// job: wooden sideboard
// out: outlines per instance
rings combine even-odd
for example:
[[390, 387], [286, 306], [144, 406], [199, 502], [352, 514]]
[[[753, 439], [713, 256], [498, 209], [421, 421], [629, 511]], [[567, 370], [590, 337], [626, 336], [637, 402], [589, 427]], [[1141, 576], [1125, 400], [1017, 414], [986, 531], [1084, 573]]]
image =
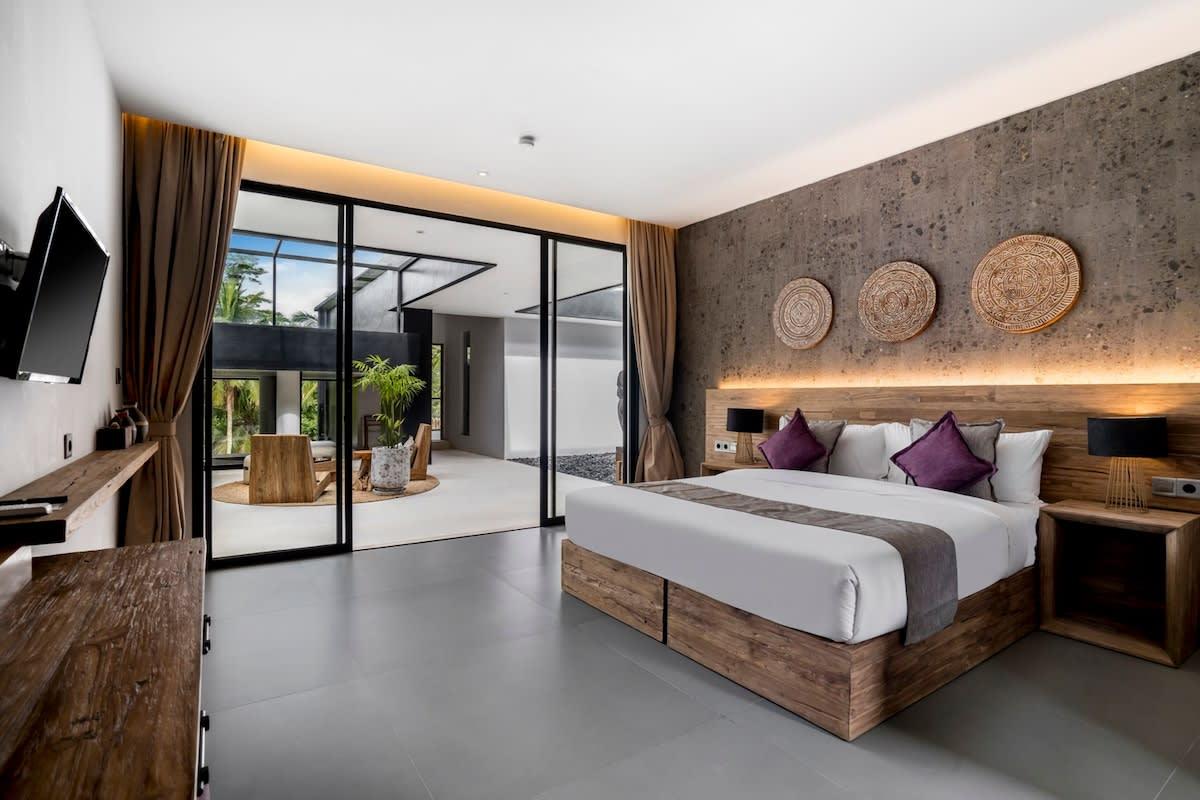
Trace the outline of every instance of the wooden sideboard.
[[205, 547], [199, 539], [34, 558], [32, 578], [0, 613], [0, 797], [43, 798], [195, 798], [199, 792], [198, 776], [204, 775], [200, 701], [201, 657], [207, 646], [207, 626], [203, 614]]

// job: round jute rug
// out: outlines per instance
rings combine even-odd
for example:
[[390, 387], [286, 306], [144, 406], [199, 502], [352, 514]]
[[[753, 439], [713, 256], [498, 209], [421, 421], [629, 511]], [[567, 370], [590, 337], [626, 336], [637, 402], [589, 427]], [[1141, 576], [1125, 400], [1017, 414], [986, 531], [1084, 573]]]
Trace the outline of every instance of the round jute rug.
[[[430, 491], [440, 484], [437, 478], [431, 475], [424, 480], [410, 482], [402, 494], [378, 494], [369, 491], [353, 490], [353, 503], [369, 503], [392, 500], [396, 500]], [[249, 486], [239, 481], [235, 481], [212, 487], [212, 496], [214, 501], [245, 505], [251, 505], [249, 501]], [[274, 507], [285, 506], [315, 506], [334, 505], [336, 501], [336, 491], [332, 483], [314, 503], [291, 503], [269, 504]]]

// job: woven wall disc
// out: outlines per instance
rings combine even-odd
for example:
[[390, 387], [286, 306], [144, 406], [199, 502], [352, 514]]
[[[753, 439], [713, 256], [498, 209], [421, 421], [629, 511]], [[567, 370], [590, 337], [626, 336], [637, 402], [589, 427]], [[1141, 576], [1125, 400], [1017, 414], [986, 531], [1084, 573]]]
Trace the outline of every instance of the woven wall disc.
[[782, 342], [795, 349], [808, 349], [819, 343], [827, 334], [832, 321], [832, 298], [827, 288], [815, 279], [804, 277], [789, 282], [780, 292], [775, 303], [772, 318], [775, 333]]
[[1006, 240], [989, 251], [976, 268], [971, 283], [972, 302], [978, 314], [991, 326], [1013, 333], [1030, 333], [1049, 326], [1066, 314], [1076, 301], [1080, 290], [1080, 266], [1077, 256], [1069, 245], [1054, 237], [1039, 235], [1021, 235]]
[[871, 336], [881, 341], [898, 342], [912, 338], [924, 330], [932, 320], [936, 303], [936, 287], [930, 274], [917, 264], [903, 261], [887, 263], [870, 275], [859, 292], [858, 311], [861, 322]]

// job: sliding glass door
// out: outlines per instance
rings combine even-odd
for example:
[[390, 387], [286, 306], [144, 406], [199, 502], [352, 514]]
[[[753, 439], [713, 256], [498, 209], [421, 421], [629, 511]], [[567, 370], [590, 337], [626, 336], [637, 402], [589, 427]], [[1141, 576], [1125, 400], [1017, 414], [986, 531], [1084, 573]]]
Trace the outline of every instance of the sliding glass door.
[[623, 249], [548, 237], [544, 242], [542, 328], [543, 439], [542, 478], [543, 525], [563, 521], [569, 492], [590, 486], [626, 482], [631, 468], [630, 426], [627, 421], [632, 408], [636, 420], [636, 401], [631, 402], [631, 387], [637, 382], [630, 380], [625, 254]]
[[[628, 329], [625, 252], [622, 246], [246, 181], [239, 198], [207, 356], [193, 392], [196, 523], [205, 529], [213, 562], [235, 564], [562, 523], [570, 491], [628, 480], [634, 468], [638, 409], [636, 369]], [[379, 447], [411, 440], [410, 476], [418, 476], [398, 492], [378, 479], [374, 467], [397, 460]], [[401, 404], [391, 403], [397, 369], [416, 380]], [[392, 378], [372, 377], [373, 364]]]
[[334, 551], [347, 539], [343, 522], [341, 473], [343, 369], [338, 313], [343, 300], [345, 215], [342, 205], [243, 190], [240, 194], [215, 311], [213, 330], [194, 412], [202, 415], [202, 452], [209, 549], [213, 560], [252, 560], [273, 554]]

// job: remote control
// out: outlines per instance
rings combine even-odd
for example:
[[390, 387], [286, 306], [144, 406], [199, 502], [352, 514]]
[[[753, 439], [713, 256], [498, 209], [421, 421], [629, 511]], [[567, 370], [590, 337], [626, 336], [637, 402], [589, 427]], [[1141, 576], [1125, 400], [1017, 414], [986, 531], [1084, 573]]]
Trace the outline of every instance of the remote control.
[[52, 513], [52, 507], [50, 503], [42, 502], [33, 502], [10, 505], [0, 505], [0, 519], [6, 518], [36, 516], [43, 516]]

